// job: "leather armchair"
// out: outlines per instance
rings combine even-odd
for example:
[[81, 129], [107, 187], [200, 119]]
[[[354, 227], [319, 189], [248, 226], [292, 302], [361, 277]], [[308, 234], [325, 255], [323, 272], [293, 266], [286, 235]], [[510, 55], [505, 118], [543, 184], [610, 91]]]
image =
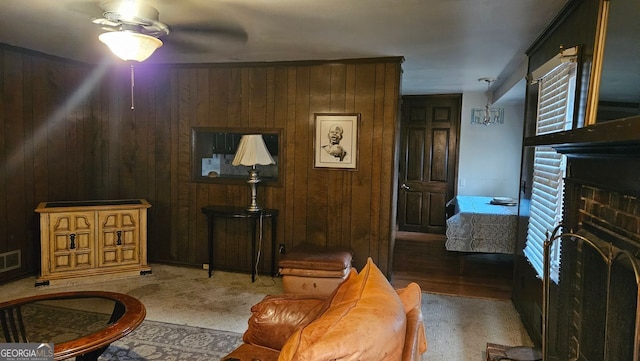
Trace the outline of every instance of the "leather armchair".
[[[387, 280], [378, 276], [375, 282], [368, 280], [365, 286], [355, 281], [357, 276], [353, 275], [344, 282], [328, 297], [309, 295], [275, 295], [267, 296], [260, 302], [251, 308], [252, 315], [248, 322], [248, 328], [243, 337], [243, 344], [222, 360], [231, 360], [250, 361], [255, 359], [263, 361], [315, 359], [315, 361], [341, 359], [341, 355], [357, 355], [361, 359], [371, 359], [366, 355], [367, 351], [380, 356], [379, 360], [418, 361], [426, 350], [427, 344], [425, 335], [421, 305], [421, 290], [417, 284], [411, 283], [406, 288], [393, 290]], [[374, 325], [381, 320], [385, 321], [385, 325]], [[393, 314], [393, 308], [399, 309], [399, 313]], [[331, 318], [338, 311], [339, 317]], [[381, 285], [386, 291], [378, 291]], [[371, 297], [367, 301], [367, 292]], [[315, 347], [321, 350], [309, 350]], [[366, 307], [368, 301], [372, 306]], [[335, 336], [330, 334], [336, 330]], [[341, 306], [346, 312], [340, 311]]]

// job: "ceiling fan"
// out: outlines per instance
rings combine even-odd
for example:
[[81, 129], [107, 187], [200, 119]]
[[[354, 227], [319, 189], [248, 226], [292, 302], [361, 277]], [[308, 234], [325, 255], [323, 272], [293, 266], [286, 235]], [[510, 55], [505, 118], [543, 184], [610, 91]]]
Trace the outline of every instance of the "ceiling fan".
[[[80, 12], [92, 16], [91, 21], [99, 27], [104, 32], [99, 35], [99, 40], [106, 44], [114, 54], [125, 61], [132, 60], [141, 62], [147, 59], [159, 48], [163, 45], [163, 41], [170, 41], [181, 52], [198, 51], [198, 44], [189, 41], [189, 37], [179, 36], [189, 34], [203, 35], [209, 39], [213, 37], [229, 39], [235, 41], [246, 42], [247, 34], [243, 28], [237, 25], [222, 21], [202, 23], [194, 23], [170, 26], [159, 20], [159, 10], [139, 0], [104, 0], [97, 3], [84, 1], [73, 1], [68, 4], [71, 10]], [[131, 109], [134, 110], [134, 67], [131, 63]], [[184, 6], [185, 1], [181, 1], [179, 5]], [[98, 17], [94, 17], [98, 13], [102, 14]]]
[[93, 4], [76, 2], [75, 4], [83, 6], [75, 9], [94, 16], [100, 11], [102, 16], [92, 17], [91, 21], [106, 32], [99, 35], [99, 39], [109, 47], [111, 51], [123, 60], [134, 60], [140, 62], [145, 60], [152, 55], [154, 51], [163, 46], [163, 42], [167, 42], [184, 52], [192, 52], [205, 51], [198, 43], [189, 40], [186, 35], [194, 34], [226, 39], [238, 42], [246, 42], [248, 37], [246, 32], [240, 25], [228, 23], [214, 23], [178, 24], [170, 26], [159, 20], [159, 10], [139, 0], [107, 0], [99, 2], [97, 8]]

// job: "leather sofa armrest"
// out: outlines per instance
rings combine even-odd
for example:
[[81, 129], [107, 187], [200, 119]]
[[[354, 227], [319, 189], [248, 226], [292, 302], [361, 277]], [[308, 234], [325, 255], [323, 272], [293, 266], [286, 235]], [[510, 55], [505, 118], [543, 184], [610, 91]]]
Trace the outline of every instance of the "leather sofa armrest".
[[427, 350], [427, 343], [425, 333], [422, 313], [420, 308], [415, 308], [406, 313], [407, 319], [406, 332], [402, 357], [402, 361], [410, 361], [421, 360], [421, 355]]
[[296, 295], [287, 294], [283, 295], [271, 295], [267, 296], [260, 302], [251, 307], [252, 314], [248, 322], [248, 327], [243, 336], [243, 341], [246, 343], [266, 347], [273, 349], [280, 350], [287, 340], [297, 329], [306, 325], [315, 319], [327, 309], [329, 303], [327, 298], [316, 297], [305, 295]]

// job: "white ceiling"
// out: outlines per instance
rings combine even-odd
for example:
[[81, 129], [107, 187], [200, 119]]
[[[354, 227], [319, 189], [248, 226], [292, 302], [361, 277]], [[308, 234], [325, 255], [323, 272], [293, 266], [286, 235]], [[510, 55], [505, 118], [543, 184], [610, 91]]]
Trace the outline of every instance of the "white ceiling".
[[[322, 60], [398, 56], [406, 58], [403, 64], [402, 95], [456, 93], [486, 90], [486, 83], [477, 81], [483, 77], [499, 78], [495, 85], [500, 85], [525, 59], [524, 52], [543, 31], [568, 0], [228, 0], [145, 0], [160, 11], [160, 21], [172, 26], [221, 24], [243, 28], [247, 35], [246, 42], [216, 36], [168, 34], [167, 43], [147, 61], [179, 63], [257, 62], [304, 60]], [[105, 46], [97, 40], [98, 28], [89, 20], [102, 14], [88, 14], [101, 0], [1, 0], [0, 5], [0, 42], [80, 61], [96, 63], [104, 56], [112, 56]], [[176, 52], [170, 45], [170, 40], [188, 41], [197, 45], [200, 50]]]

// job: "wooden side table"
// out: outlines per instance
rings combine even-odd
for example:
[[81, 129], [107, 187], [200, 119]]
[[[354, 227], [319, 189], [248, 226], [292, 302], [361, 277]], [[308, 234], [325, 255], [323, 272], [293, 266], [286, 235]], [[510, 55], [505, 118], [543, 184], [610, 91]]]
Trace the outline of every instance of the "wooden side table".
[[277, 209], [263, 209], [257, 212], [250, 212], [241, 207], [225, 206], [218, 206], [210, 205], [202, 208], [202, 212], [207, 216], [208, 226], [208, 237], [209, 277], [211, 277], [213, 269], [215, 226], [215, 222], [216, 218], [236, 219], [247, 219], [251, 221], [252, 239], [252, 261], [251, 274], [252, 282], [255, 282], [256, 270], [255, 265], [257, 256], [256, 251], [256, 244], [259, 240], [257, 237], [257, 225], [260, 220], [266, 218], [271, 220], [271, 226], [272, 230], [271, 239], [271, 277], [275, 276], [276, 272], [275, 256], [276, 250], [276, 243], [277, 219], [279, 212]]

